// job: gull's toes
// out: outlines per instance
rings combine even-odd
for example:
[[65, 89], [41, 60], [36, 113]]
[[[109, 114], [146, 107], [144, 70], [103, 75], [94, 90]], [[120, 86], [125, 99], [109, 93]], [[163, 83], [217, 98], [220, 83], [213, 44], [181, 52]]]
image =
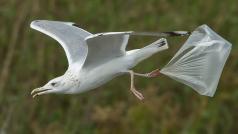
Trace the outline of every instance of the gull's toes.
[[141, 100], [145, 99], [144, 98], [143, 94], [138, 91], [134, 88], [131, 89], [131, 90], [136, 97]]

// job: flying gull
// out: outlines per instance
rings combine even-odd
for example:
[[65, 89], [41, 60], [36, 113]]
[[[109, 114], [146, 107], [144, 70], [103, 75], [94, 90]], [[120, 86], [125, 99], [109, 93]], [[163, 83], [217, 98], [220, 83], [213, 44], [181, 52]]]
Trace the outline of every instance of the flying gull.
[[[45, 94], [54, 93], [72, 94], [79, 93], [93, 89], [94, 89], [104, 84], [117, 76], [124, 74], [130, 74], [131, 82], [130, 89], [135, 96], [141, 100], [144, 99], [143, 95], [135, 88], [134, 81], [134, 76], [151, 77], [156, 77], [161, 73], [158, 69], [151, 72], [143, 74], [136, 73], [131, 69], [139, 63], [144, 60], [156, 53], [169, 48], [166, 39], [163, 37], [174, 36], [184, 36], [190, 33], [185, 31], [163, 32], [136, 32], [132, 31], [120, 32], [109, 32], [103, 33], [93, 34], [80, 28], [77, 24], [69, 22], [52, 21], [44, 20], [37, 20], [32, 22], [30, 26], [34, 29], [39, 31], [51, 37], [59, 42], [63, 48], [66, 54], [68, 62], [68, 67], [67, 71], [63, 75], [53, 79], [43, 86], [39, 88], [34, 89], [31, 93], [34, 97]], [[136, 49], [128, 51], [125, 50], [128, 42], [129, 36], [133, 35], [144, 36], [156, 36], [162, 38], [157, 40], [151, 44], [140, 49]]]
[[[104, 84], [117, 76], [124, 74], [130, 74], [131, 82], [130, 89], [135, 96], [141, 100], [144, 99], [143, 95], [135, 88], [134, 81], [134, 76], [140, 76], [149, 78], [158, 76], [162, 74], [166, 75], [192, 88], [200, 94], [212, 97], [216, 90], [223, 68], [231, 50], [231, 44], [206, 25], [199, 26], [192, 33], [185, 31], [161, 32], [136, 32], [132, 31], [120, 32], [111, 32], [92, 34], [80, 28], [77, 24], [69, 22], [65, 22], [42, 20], [41, 20], [31, 22], [31, 27], [53, 38], [59, 42], [64, 49], [67, 57], [69, 66], [65, 74], [50, 81], [42, 87], [33, 90], [31, 93], [34, 97], [44, 94], [54, 93], [75, 94], [94, 89]], [[185, 36], [190, 35], [186, 41], [171, 60], [161, 69], [157, 69], [148, 73], [143, 74], [134, 72], [132, 68], [142, 61], [148, 58], [158, 52], [168, 49], [168, 45], [165, 37], [176, 36]], [[128, 51], [125, 50], [130, 36], [155, 36], [161, 38], [150, 44], [140, 49], [136, 49]]]

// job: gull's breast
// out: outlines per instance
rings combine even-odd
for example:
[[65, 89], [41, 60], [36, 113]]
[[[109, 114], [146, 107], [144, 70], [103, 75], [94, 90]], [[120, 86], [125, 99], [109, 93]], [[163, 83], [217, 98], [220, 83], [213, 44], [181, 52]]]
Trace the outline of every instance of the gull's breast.
[[120, 57], [118, 58], [106, 63], [92, 69], [88, 70], [87, 70], [82, 74], [84, 74], [84, 78], [81, 82], [81, 88], [80, 92], [85, 91], [96, 88], [106, 83], [116, 77], [123, 74], [124, 71], [129, 69], [128, 68], [129, 66], [125, 57]]

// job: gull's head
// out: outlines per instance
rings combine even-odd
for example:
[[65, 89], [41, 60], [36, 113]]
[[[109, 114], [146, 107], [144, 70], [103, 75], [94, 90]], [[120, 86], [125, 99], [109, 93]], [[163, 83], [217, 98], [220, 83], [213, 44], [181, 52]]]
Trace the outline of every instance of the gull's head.
[[73, 88], [75, 84], [74, 84], [66, 79], [65, 80], [64, 76], [60, 76], [60, 77], [55, 78], [49, 81], [48, 83], [41, 87], [37, 88], [33, 90], [32, 90], [31, 94], [33, 97], [34, 99], [37, 96], [45, 94], [54, 93], [67, 93]]

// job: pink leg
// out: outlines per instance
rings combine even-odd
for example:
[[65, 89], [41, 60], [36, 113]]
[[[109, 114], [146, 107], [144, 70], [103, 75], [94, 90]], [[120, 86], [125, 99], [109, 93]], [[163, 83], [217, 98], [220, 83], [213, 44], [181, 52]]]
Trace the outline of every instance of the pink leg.
[[129, 72], [131, 76], [131, 85], [130, 89], [132, 92], [138, 99], [143, 100], [144, 98], [142, 94], [138, 91], [136, 89], [134, 85], [134, 72], [133, 71], [129, 71]]
[[131, 85], [130, 89], [132, 92], [138, 99], [143, 100], [144, 98], [142, 94], [138, 91], [136, 89], [134, 83], [134, 75], [145, 77], [151, 78], [152, 77], [156, 77], [160, 75], [160, 70], [158, 69], [155, 70], [149, 73], [144, 74], [136, 73], [135, 73], [131, 70], [129, 71], [131, 78]]
[[156, 70], [151, 71], [153, 72], [148, 73], [148, 76], [151, 77], [156, 77], [160, 75], [160, 69], [156, 69]]
[[157, 70], [154, 70], [149, 73], [142, 74], [140, 73], [134, 73], [133, 71], [134, 75], [145, 77], [150, 77], [148, 78], [152, 77], [156, 77], [160, 75], [160, 69], [155, 69]]

